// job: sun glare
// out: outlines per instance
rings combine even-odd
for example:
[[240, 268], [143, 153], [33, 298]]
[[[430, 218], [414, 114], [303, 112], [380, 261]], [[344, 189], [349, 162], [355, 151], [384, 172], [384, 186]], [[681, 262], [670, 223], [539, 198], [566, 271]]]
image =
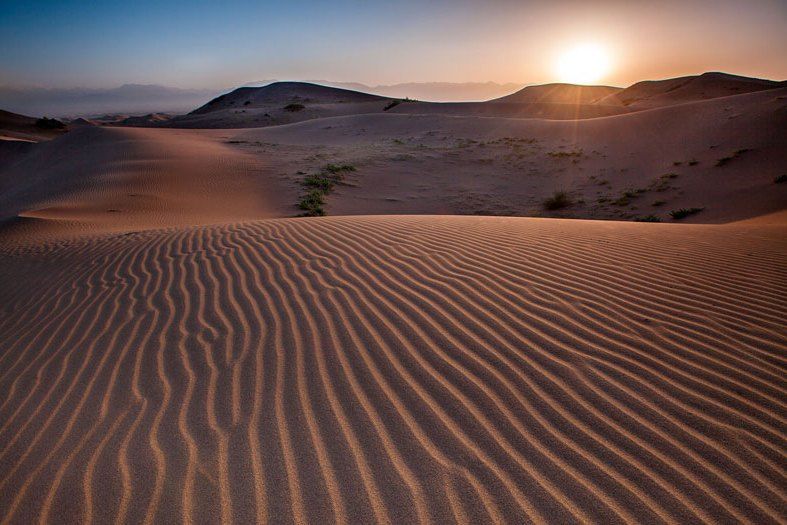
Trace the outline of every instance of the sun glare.
[[570, 83], [583, 84], [588, 84], [600, 81], [608, 72], [611, 65], [607, 51], [601, 46], [596, 44], [582, 44], [567, 50], [558, 57], [555, 65], [557, 74], [561, 81]]

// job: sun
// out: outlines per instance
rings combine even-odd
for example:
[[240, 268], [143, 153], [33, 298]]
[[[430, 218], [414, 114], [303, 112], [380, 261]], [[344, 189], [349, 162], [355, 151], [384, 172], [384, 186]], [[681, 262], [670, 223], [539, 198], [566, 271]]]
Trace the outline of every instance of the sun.
[[587, 43], [571, 48], [562, 53], [557, 59], [555, 66], [556, 72], [561, 81], [569, 83], [582, 84], [589, 84], [601, 80], [608, 72], [610, 68], [610, 61], [608, 52], [602, 45]]

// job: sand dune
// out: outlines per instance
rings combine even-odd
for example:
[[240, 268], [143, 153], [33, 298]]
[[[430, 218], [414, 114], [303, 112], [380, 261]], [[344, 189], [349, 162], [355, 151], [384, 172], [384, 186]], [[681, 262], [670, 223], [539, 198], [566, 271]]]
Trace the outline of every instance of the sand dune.
[[[66, 130], [64, 125], [62, 129], [57, 129], [47, 126], [46, 122], [40, 122], [39, 119], [2, 110], [0, 110], [0, 142], [14, 140], [36, 142], [50, 140], [53, 138], [62, 135]], [[51, 123], [63, 126], [61, 122], [51, 119]]]
[[[546, 214], [541, 203], [556, 190], [566, 190], [576, 202], [553, 216], [627, 219], [652, 214], [669, 221], [669, 211], [685, 207], [704, 207], [703, 213], [688, 219], [703, 222], [730, 222], [785, 209], [787, 187], [773, 183], [787, 165], [787, 89], [783, 88], [608, 117], [575, 121], [434, 115], [370, 114], [319, 120], [279, 127], [242, 131], [233, 136], [239, 149], [271, 157], [278, 170], [291, 173], [312, 172], [325, 162], [348, 163], [359, 168], [351, 177], [352, 185], [340, 187], [329, 197], [329, 214], [414, 213], [529, 215]], [[309, 161], [309, 153], [319, 153], [319, 159]]]
[[596, 118], [622, 114], [631, 111], [621, 105], [608, 105], [556, 102], [511, 102], [500, 99], [502, 101], [451, 103], [417, 102], [399, 104], [390, 110], [391, 113], [426, 114], [432, 114], [516, 118], [533, 118], [555, 120], [570, 120]]
[[38, 145], [18, 156], [4, 169], [0, 169], [0, 220], [10, 224], [23, 235], [32, 234], [28, 229], [55, 234], [110, 231], [125, 231], [288, 215], [297, 190], [284, 187], [276, 177], [269, 174], [265, 159], [232, 148], [221, 135], [172, 130], [125, 128], [85, 127], [73, 131], [55, 141]]
[[546, 103], [573, 104], [592, 104], [604, 98], [623, 90], [621, 88], [608, 86], [592, 86], [556, 83], [531, 86], [527, 86], [516, 92], [506, 96], [495, 99], [489, 102]]
[[597, 101], [598, 104], [622, 104], [633, 109], [640, 109], [666, 106], [681, 103], [691, 102], [779, 88], [787, 85], [783, 82], [752, 78], [716, 72], [708, 72], [700, 75], [653, 81], [644, 81], [633, 84], [625, 89], [608, 95]]
[[[704, 212], [684, 220], [708, 223], [743, 220], [784, 210], [786, 185], [773, 183], [787, 164], [787, 94], [784, 88], [578, 122], [472, 116], [410, 115], [387, 112], [315, 120], [285, 126], [235, 130], [188, 130], [86, 127], [44, 144], [0, 148], [0, 218], [6, 226], [0, 234], [16, 236], [89, 232], [116, 232], [297, 215], [304, 174], [313, 173], [328, 163], [352, 164], [358, 170], [329, 196], [327, 207], [329, 215], [404, 214], [552, 215], [561, 217], [630, 219], [651, 214], [669, 222], [671, 210], [702, 206]], [[556, 190], [569, 191], [575, 204], [563, 210], [545, 212], [542, 202]], [[719, 167], [720, 159], [732, 158]]]
[[[571, 120], [597, 118], [668, 106], [775, 89], [786, 86], [784, 82], [772, 81], [714, 72], [699, 75], [662, 80], [638, 82], [624, 89], [610, 86], [590, 86], [559, 83], [527, 86], [509, 95], [484, 102], [421, 102], [407, 101], [398, 105], [396, 100], [366, 93], [305, 82], [277, 82], [261, 87], [243, 87], [216, 98], [188, 114], [165, 121], [148, 121], [149, 126], [201, 129], [253, 128], [282, 125], [311, 120], [339, 116], [391, 112], [400, 113], [436, 114], [562, 120]], [[292, 110], [291, 104], [298, 104], [298, 110]], [[133, 125], [146, 125], [144, 121]]]
[[0, 507], [4, 523], [226, 521], [394, 523], [441, 522], [785, 522], [785, 390], [787, 243], [781, 227], [658, 225], [506, 218], [358, 217], [272, 220], [91, 238], [32, 246], [2, 244], [0, 260], [0, 390]]

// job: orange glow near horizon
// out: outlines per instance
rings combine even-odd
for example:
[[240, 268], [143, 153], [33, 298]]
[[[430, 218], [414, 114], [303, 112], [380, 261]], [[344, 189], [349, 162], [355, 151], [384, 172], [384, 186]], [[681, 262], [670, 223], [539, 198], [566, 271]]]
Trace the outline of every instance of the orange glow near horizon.
[[559, 80], [563, 82], [577, 84], [591, 84], [600, 82], [608, 75], [611, 69], [611, 61], [609, 51], [603, 46], [593, 43], [583, 43], [567, 49], [558, 56], [555, 62], [555, 72]]

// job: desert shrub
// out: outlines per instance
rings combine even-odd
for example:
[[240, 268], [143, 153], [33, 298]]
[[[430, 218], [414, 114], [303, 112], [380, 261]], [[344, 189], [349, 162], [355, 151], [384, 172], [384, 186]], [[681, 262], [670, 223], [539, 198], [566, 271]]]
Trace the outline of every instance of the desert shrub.
[[583, 154], [583, 149], [578, 150], [562, 151], [556, 151], [548, 152], [548, 155], [554, 158], [562, 158], [581, 157]]
[[243, 105], [246, 106], [250, 105], [251, 103], [252, 102], [248, 100], [246, 101], [245, 101]]
[[774, 183], [780, 184], [781, 183], [786, 183], [787, 181], [787, 174], [783, 174], [783, 175], [778, 176], [774, 179]]
[[571, 206], [573, 202], [571, 198], [566, 191], [556, 191], [552, 196], [544, 200], [543, 205], [546, 210], [556, 210], [564, 208]]
[[326, 195], [333, 191], [334, 187], [342, 182], [345, 173], [355, 171], [355, 167], [348, 164], [336, 165], [338, 164], [327, 164], [317, 173], [308, 175], [303, 179], [302, 184], [309, 189], [298, 204], [298, 208], [304, 212], [300, 216], [321, 216], [325, 215], [324, 205]]
[[656, 207], [664, 205], [667, 202], [663, 200], [658, 200], [651, 203], [653, 204], [651, 205]]
[[334, 164], [328, 164], [322, 169], [326, 172], [333, 174], [344, 172], [352, 172], [357, 170], [354, 166], [347, 164], [338, 165]]
[[643, 216], [635, 218], [634, 221], [637, 222], [661, 222], [661, 220], [658, 216], [652, 215], [646, 215], [648, 216]]
[[735, 151], [732, 155], [718, 159], [715, 166], [719, 167], [723, 166], [727, 164], [734, 159], [739, 157], [747, 152], [751, 150], [747, 148], [743, 148], [745, 149], [740, 149]]
[[695, 166], [700, 163], [699, 162], [699, 161], [693, 159], [687, 163], [689, 164], [687, 165], [691, 166]]
[[660, 176], [650, 185], [650, 189], [652, 190], [661, 192], [669, 190], [671, 188], [670, 184], [670, 180], [677, 178], [679, 174], [673, 173], [668, 173]]
[[312, 190], [305, 194], [302, 198], [297, 207], [304, 212], [301, 216], [325, 216], [324, 203], [325, 205], [324, 196], [325, 194], [319, 190]]
[[680, 220], [684, 218], [701, 212], [705, 208], [699, 208], [695, 207], [693, 208], [683, 208], [676, 210], [671, 211], [670, 214], [673, 220]]
[[56, 119], [52, 118], [43, 117], [36, 121], [35, 126], [40, 129], [63, 129], [66, 127], [64, 123]]
[[292, 103], [287, 105], [282, 108], [286, 111], [291, 112], [297, 112], [302, 110], [306, 107], [302, 104], [296, 103]]

